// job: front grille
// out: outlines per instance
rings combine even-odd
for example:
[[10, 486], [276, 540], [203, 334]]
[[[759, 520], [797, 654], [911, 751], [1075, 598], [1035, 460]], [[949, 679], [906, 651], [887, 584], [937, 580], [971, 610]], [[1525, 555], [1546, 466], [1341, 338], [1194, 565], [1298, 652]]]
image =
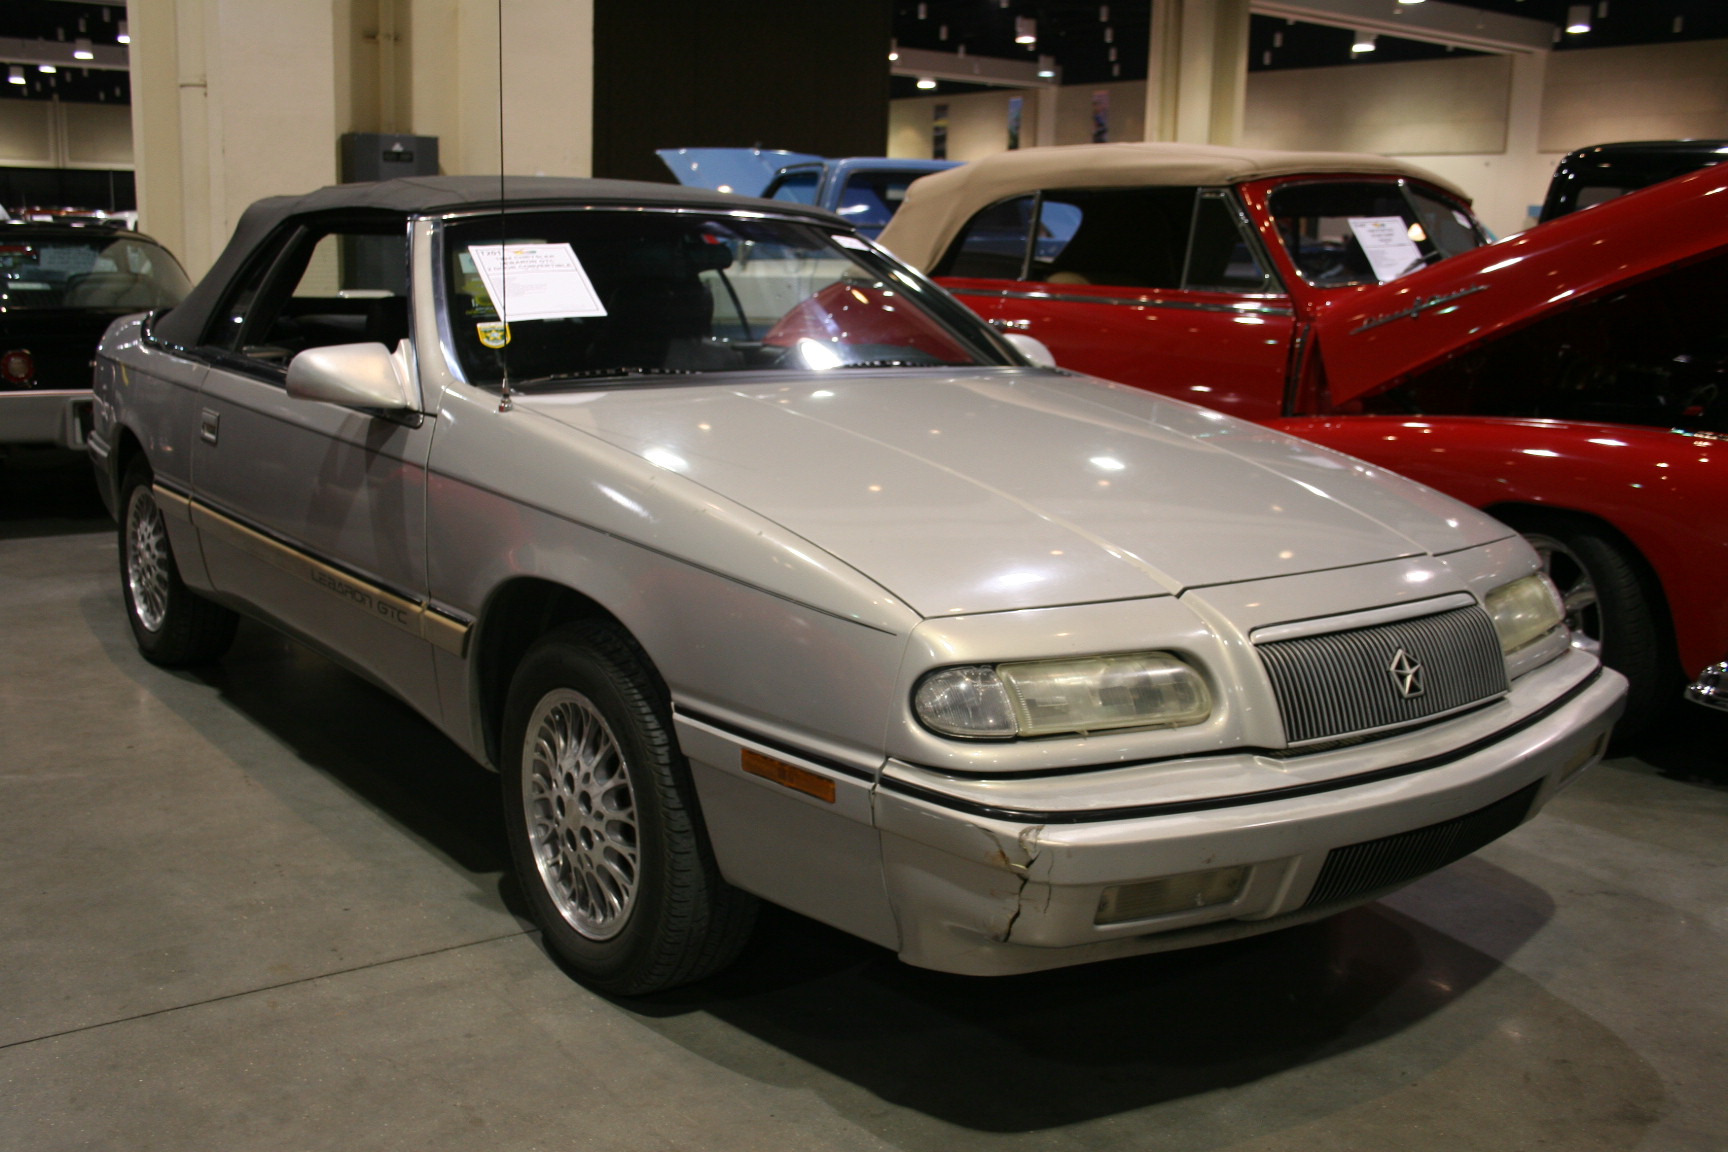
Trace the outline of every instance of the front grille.
[[1348, 900], [1366, 893], [1405, 884], [1469, 855], [1518, 826], [1528, 814], [1540, 781], [1503, 799], [1466, 815], [1411, 831], [1331, 850], [1303, 907], [1316, 907]]
[[[1286, 742], [1294, 744], [1401, 725], [1455, 710], [1503, 694], [1507, 689], [1504, 660], [1492, 621], [1481, 607], [1472, 605], [1424, 617], [1327, 634], [1264, 643], [1255, 646], [1271, 680], [1283, 720]], [[1420, 690], [1407, 695], [1402, 688], [1411, 666], [1416, 666]]]

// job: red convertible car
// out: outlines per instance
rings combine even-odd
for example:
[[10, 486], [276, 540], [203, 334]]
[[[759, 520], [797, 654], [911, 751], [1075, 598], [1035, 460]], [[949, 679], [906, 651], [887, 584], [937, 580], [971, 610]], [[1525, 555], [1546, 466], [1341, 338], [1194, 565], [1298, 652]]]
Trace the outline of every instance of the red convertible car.
[[1461, 191], [1414, 166], [1371, 155], [1260, 152], [1173, 144], [1119, 144], [1037, 149], [1001, 154], [917, 181], [880, 242], [939, 281], [999, 328], [1041, 340], [1059, 364], [1260, 420], [1413, 477], [1481, 507], [1523, 531], [1547, 558], [1582, 643], [1593, 644], [1634, 683], [1623, 730], [1649, 723], [1684, 681], [1728, 652], [1728, 358], [1728, 165], [1702, 170], [1492, 244]]

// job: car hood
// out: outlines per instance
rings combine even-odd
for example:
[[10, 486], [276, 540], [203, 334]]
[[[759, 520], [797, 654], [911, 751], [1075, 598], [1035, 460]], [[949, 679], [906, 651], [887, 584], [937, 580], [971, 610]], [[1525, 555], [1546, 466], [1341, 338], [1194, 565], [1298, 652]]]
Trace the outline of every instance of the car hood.
[[651, 386], [622, 391], [578, 391], [522, 397], [519, 405], [580, 429], [765, 516], [864, 573], [926, 617], [1181, 593], [1186, 588], [1352, 566], [1467, 547], [1510, 535], [1510, 530], [1437, 492], [1303, 441], [1194, 406], [1107, 382], [1046, 371], [982, 369], [790, 375], [755, 383]]
[[1472, 250], [1382, 285], [1325, 292], [1314, 317], [1333, 406], [1396, 384], [1400, 379], [1496, 337], [1679, 264], [1728, 249], [1728, 216], [1719, 197], [1728, 191], [1728, 163], [1672, 180], [1543, 224], [1501, 242]]
[[820, 161], [822, 156], [781, 150], [765, 150], [754, 148], [711, 148], [660, 148], [656, 153], [682, 185], [718, 191], [723, 190], [746, 196], [759, 196], [780, 169], [790, 165]]

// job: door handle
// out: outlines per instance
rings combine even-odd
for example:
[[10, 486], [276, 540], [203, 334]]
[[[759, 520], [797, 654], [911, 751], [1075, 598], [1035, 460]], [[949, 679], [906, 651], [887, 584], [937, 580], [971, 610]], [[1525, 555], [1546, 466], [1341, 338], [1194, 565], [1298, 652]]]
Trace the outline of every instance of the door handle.
[[214, 446], [218, 441], [219, 413], [209, 409], [205, 409], [201, 412], [199, 433], [202, 440]]
[[1031, 321], [1027, 319], [1013, 319], [996, 318], [986, 321], [990, 326], [1000, 331], [1006, 332], [1011, 331], [1027, 331], [1031, 326]]

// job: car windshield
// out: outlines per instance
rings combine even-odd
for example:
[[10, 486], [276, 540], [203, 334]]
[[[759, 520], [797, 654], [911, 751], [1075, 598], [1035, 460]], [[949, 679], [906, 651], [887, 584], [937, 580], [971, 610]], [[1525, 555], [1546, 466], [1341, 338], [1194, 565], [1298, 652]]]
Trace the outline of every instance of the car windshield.
[[88, 236], [60, 237], [0, 236], [0, 306], [7, 310], [59, 308], [144, 310], [174, 306], [182, 300], [191, 287], [178, 263], [163, 248], [137, 238], [95, 233]]
[[1321, 288], [1389, 282], [1434, 262], [1484, 244], [1489, 238], [1466, 206], [1434, 190], [1398, 181], [1306, 181], [1275, 188], [1268, 202], [1279, 236], [1295, 266], [1308, 283]]
[[[852, 236], [805, 223], [717, 213], [591, 210], [526, 213], [451, 222], [444, 245], [450, 332], [459, 363], [470, 383], [497, 385], [507, 371], [512, 388], [623, 376], [751, 371], [1016, 364], [1015, 356], [970, 312]], [[509, 323], [500, 323], [495, 300], [501, 297]]]

